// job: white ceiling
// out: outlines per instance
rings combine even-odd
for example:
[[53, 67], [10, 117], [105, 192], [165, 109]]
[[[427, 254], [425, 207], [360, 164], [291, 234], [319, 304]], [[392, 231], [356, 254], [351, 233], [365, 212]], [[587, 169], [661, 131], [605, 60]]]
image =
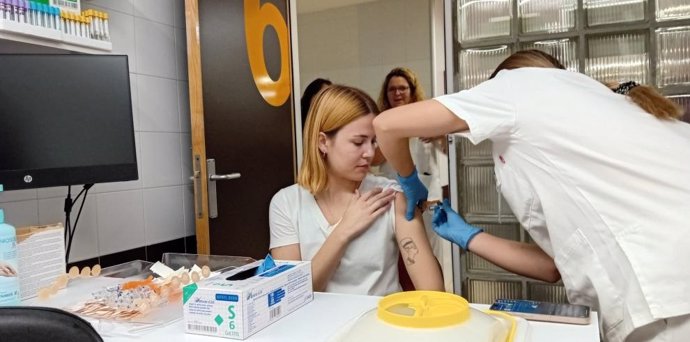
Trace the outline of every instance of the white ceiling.
[[335, 8], [355, 5], [363, 3], [372, 2], [377, 0], [295, 0], [298, 14], [308, 13], [321, 11]]

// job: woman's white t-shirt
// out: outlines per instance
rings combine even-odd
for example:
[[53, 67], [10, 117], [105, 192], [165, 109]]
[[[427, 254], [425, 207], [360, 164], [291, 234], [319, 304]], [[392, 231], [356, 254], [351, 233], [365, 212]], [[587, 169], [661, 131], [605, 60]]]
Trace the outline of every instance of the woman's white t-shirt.
[[537, 244], [555, 260], [571, 302], [590, 305], [601, 312], [603, 332], [608, 341], [622, 341], [633, 330], [652, 321], [690, 313], [690, 125], [680, 121], [659, 120], [644, 111], [625, 96], [617, 94], [589, 76], [564, 70], [543, 68], [522, 68], [502, 71], [494, 78], [468, 90], [435, 99], [468, 124], [470, 130], [462, 134], [476, 144], [486, 139], [492, 140], [497, 183], [515, 215]]
[[[392, 205], [391, 208], [374, 221], [367, 230], [348, 245], [338, 267], [326, 287], [326, 292], [331, 292], [381, 296], [401, 291], [398, 278], [397, 263], [399, 253], [395, 236], [395, 209]], [[270, 249], [293, 244], [299, 244], [302, 260], [311, 260], [321, 247], [333, 228], [327, 221], [311, 193], [300, 185], [295, 184], [278, 191], [271, 200], [269, 212], [270, 236]], [[391, 188], [401, 192], [399, 185], [394, 181], [381, 177], [366, 175], [359, 188], [359, 192], [364, 193], [376, 187]]]

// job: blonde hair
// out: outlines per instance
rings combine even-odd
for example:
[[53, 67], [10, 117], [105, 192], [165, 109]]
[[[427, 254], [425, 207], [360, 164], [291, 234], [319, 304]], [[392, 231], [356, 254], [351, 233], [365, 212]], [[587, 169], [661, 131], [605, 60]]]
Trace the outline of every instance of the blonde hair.
[[[626, 91], [624, 95], [628, 97], [641, 108], [648, 113], [661, 120], [670, 120], [679, 119], [684, 115], [684, 111], [681, 106], [675, 103], [661, 94], [655, 88], [645, 85], [641, 85], [635, 84]], [[621, 84], [617, 82], [604, 82], [612, 91], [616, 91]]]
[[401, 77], [406, 80], [410, 88], [410, 103], [412, 103], [424, 100], [425, 96], [424, 92], [418, 81], [416, 74], [410, 69], [403, 67], [397, 67], [390, 71], [385, 78], [381, 88], [378, 100], [378, 105], [381, 111], [383, 111], [391, 108], [391, 106], [387, 95], [388, 85], [390, 81], [393, 77]]
[[325, 157], [319, 151], [319, 134], [323, 132], [330, 137], [335, 136], [341, 128], [361, 117], [366, 115], [379, 113], [377, 106], [367, 94], [357, 88], [334, 84], [319, 92], [314, 99], [307, 116], [307, 121], [304, 130], [304, 156], [298, 176], [298, 184], [307, 189], [315, 196], [326, 188], [328, 180]]
[[[637, 85], [629, 90], [626, 94], [630, 99], [645, 111], [659, 119], [666, 120], [678, 119], [683, 116], [683, 110], [676, 104], [662, 95], [653, 88], [645, 85]], [[533, 49], [531, 50], [525, 50], [514, 53], [503, 61], [495, 70], [489, 78], [493, 78], [502, 70], [507, 70], [525, 67], [536, 67], [566, 69], [555, 57], [554, 57], [542, 51]], [[615, 90], [620, 84], [616, 83], [604, 82], [611, 90]]]

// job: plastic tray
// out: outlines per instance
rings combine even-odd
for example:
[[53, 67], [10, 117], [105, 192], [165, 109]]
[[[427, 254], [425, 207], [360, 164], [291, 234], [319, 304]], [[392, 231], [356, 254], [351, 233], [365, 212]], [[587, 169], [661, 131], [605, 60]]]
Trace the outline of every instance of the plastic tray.
[[233, 256], [211, 255], [192, 254], [172, 253], [164, 253], [161, 262], [175, 270], [181, 267], [191, 268], [195, 264], [200, 267], [207, 265], [211, 271], [225, 271], [239, 267], [256, 261], [255, 259], [248, 257]]
[[[195, 264], [200, 267], [208, 265], [211, 271], [218, 271], [223, 272], [232, 269], [254, 262], [255, 259], [248, 257], [233, 256], [211, 255], [172, 253], [164, 253], [161, 262], [171, 268], [176, 270], [181, 267], [190, 268]], [[155, 263], [141, 260], [134, 260], [132, 261], [108, 267], [102, 269], [100, 276], [106, 277], [117, 278], [144, 279], [152, 274], [150, 267]]]
[[105, 277], [116, 278], [145, 278], [151, 274], [150, 267], [154, 264], [151, 262], [140, 260], [134, 260], [132, 261], [108, 267], [103, 268], [99, 276]]

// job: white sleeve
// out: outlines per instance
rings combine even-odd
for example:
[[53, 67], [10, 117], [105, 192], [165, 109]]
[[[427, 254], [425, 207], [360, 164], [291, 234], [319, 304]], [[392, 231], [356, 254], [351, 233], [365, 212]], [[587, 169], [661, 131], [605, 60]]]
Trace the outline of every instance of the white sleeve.
[[512, 132], [515, 125], [516, 117], [515, 105], [511, 100], [512, 96], [505, 73], [500, 73], [493, 79], [484, 82], [470, 89], [461, 91], [457, 93], [441, 96], [435, 99], [468, 124], [470, 130], [459, 134], [468, 138], [473, 144], [477, 144], [486, 139], [508, 136]]
[[269, 249], [299, 243], [299, 238], [297, 229], [291, 219], [290, 207], [290, 202], [288, 198], [288, 193], [287, 189], [283, 189], [274, 195], [270, 203], [269, 210], [270, 244]]

